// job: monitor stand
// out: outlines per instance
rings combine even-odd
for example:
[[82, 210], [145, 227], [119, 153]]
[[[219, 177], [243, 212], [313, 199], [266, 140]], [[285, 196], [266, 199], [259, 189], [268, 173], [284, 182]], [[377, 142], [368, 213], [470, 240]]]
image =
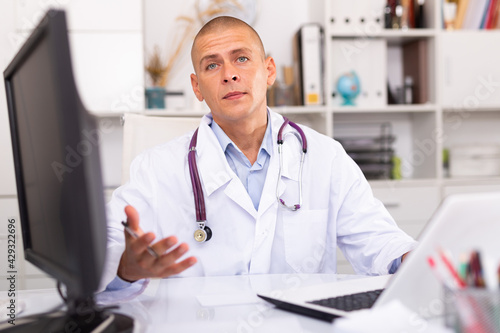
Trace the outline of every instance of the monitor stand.
[[2, 332], [11, 333], [55, 332], [71, 332], [90, 333], [94, 332], [105, 333], [132, 333], [134, 324], [132, 317], [121, 314], [111, 312], [105, 309], [100, 309], [96, 307], [93, 300], [83, 302], [76, 302], [76, 306], [65, 312], [61, 311], [51, 313], [47, 313], [16, 319], [16, 324]]

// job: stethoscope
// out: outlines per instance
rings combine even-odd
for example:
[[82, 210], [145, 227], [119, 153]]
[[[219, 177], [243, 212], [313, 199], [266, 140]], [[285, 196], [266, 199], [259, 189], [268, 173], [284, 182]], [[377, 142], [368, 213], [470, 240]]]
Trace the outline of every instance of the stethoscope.
[[[301, 208], [302, 200], [302, 173], [305, 156], [307, 152], [307, 141], [304, 133], [299, 126], [284, 116], [284, 121], [279, 130], [277, 138], [279, 161], [279, 173], [276, 188], [276, 197], [281, 206], [291, 211], [295, 211]], [[288, 124], [294, 128], [298, 134], [290, 132], [284, 134], [294, 134], [302, 144], [302, 149], [299, 172], [299, 203], [290, 206], [286, 204], [284, 200], [280, 198], [279, 191], [279, 183], [282, 174], [283, 158], [282, 152], [284, 139], [283, 131]], [[196, 163], [196, 149], [198, 129], [196, 129], [190, 142], [188, 156], [188, 163], [193, 190], [196, 213], [196, 220], [198, 227], [194, 234], [194, 239], [198, 242], [205, 242], [211, 239], [212, 235], [212, 231], [206, 224], [206, 215], [205, 204], [202, 187]]]

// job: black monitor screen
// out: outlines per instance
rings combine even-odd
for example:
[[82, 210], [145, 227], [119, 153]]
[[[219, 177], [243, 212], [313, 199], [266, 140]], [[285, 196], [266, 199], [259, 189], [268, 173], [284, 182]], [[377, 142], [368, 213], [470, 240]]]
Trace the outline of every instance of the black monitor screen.
[[57, 81], [56, 75], [47, 64], [51, 64], [51, 52], [49, 44], [44, 41], [48, 36], [43, 36], [30, 54], [26, 56], [23, 64], [11, 78], [10, 86], [15, 104], [16, 128], [18, 143], [18, 150], [23, 182], [25, 213], [26, 228], [25, 241], [28, 249], [35, 251], [41, 260], [47, 260], [52, 262], [53, 266], [58, 266], [69, 273], [76, 273], [76, 262], [70, 260], [66, 244], [60, 242], [65, 240], [61, 213], [64, 209], [63, 202], [66, 184], [56, 168], [58, 161], [64, 161], [64, 153], [61, 149], [64, 142], [64, 134], [60, 127], [60, 119], [56, 86], [50, 83]]
[[[26, 259], [66, 286], [66, 297], [67, 312], [61, 316], [47, 315], [42, 320], [39, 315], [18, 328], [20, 332], [60, 331], [64, 328], [77, 326], [79, 332], [104, 331], [103, 326], [116, 328], [110, 331], [130, 331], [133, 323], [129, 317], [110, 313], [95, 306], [94, 294], [98, 289], [103, 269], [106, 252], [106, 223], [96, 121], [84, 108], [79, 97], [73, 77], [65, 12], [50, 9], [4, 72], [16, 178], [22, 235]], [[89, 311], [96, 314], [89, 320]], [[12, 331], [17, 332], [18, 324]]]
[[97, 132], [95, 120], [82, 105], [76, 87], [73, 76], [65, 14], [61, 11], [49, 11], [4, 72], [15, 167], [21, 225], [26, 259], [66, 285], [70, 297], [76, 299], [90, 297], [98, 287], [103, 267], [106, 248], [106, 227], [98, 142], [84, 135]]

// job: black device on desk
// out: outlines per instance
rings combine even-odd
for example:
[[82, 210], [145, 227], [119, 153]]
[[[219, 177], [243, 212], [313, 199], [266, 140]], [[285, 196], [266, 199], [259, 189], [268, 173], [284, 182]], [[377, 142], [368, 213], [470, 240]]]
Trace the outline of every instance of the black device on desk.
[[65, 13], [50, 9], [4, 72], [15, 167], [21, 226], [26, 259], [65, 285], [67, 292], [65, 299], [67, 310], [59, 315], [49, 314], [26, 319], [20, 318], [9, 332], [57, 332], [64, 331], [93, 332], [127, 332], [132, 330], [133, 322], [131, 318], [96, 308], [93, 295], [98, 288], [103, 270], [106, 250], [106, 222], [96, 123], [94, 117], [87, 112], [79, 97], [73, 77]]

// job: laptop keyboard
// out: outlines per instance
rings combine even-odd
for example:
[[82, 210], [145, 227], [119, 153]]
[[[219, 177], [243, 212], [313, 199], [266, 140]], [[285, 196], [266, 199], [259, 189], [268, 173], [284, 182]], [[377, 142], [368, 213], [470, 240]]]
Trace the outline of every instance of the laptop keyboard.
[[309, 303], [323, 306], [340, 310], [349, 312], [350, 311], [370, 308], [374, 304], [376, 300], [383, 290], [384, 289], [375, 290], [352, 294], [317, 300], [308, 302]]

